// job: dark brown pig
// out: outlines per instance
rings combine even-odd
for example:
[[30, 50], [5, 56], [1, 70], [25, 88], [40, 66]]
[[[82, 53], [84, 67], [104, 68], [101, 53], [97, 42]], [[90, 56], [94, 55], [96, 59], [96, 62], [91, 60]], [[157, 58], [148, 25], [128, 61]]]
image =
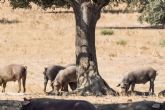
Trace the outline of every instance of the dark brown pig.
[[[46, 88], [48, 81], [49, 79], [51, 83], [52, 90], [54, 90], [53, 81], [54, 81], [56, 77], [59, 72], [59, 71], [63, 70], [68, 67], [76, 65], [74, 64], [68, 64], [68, 65], [64, 67], [64, 66], [57, 65], [53, 65], [46, 67], [45, 68], [44, 73], [43, 71], [44, 77], [44, 92], [46, 92]], [[77, 83], [71, 82], [70, 81], [69, 85], [72, 90], [75, 90], [77, 87]], [[68, 87], [66, 87], [65, 90], [68, 91]]]
[[156, 69], [155, 71], [153, 68], [149, 67], [150, 68], [138, 69], [140, 70], [133, 71], [129, 73], [122, 79], [121, 83], [116, 86], [118, 87], [120, 86], [122, 90], [122, 92], [126, 93], [127, 94], [130, 87], [131, 85], [131, 91], [134, 92], [135, 83], [136, 84], [144, 84], [149, 81], [150, 81], [149, 93], [155, 94], [154, 93], [154, 82], [157, 75]]
[[44, 77], [44, 92], [46, 92], [46, 87], [49, 79], [51, 82], [52, 91], [54, 89], [53, 85], [52, 85], [54, 80], [56, 77], [59, 71], [65, 69], [65, 67], [58, 65], [51, 65], [53, 66], [45, 67], [44, 73], [43, 71]]

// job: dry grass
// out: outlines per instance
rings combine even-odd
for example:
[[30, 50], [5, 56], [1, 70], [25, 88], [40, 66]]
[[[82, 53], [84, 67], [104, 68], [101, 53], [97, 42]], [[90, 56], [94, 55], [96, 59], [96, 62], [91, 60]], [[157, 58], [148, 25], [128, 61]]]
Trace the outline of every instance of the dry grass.
[[[50, 96], [44, 96], [42, 91], [43, 89], [43, 77], [42, 72], [45, 66], [52, 64], [58, 64], [63, 65], [75, 62], [75, 26], [74, 15], [71, 13], [49, 13], [34, 9], [30, 10], [26, 10], [18, 9], [13, 11], [5, 4], [2, 6], [0, 6], [0, 21], [5, 21], [5, 23], [0, 23], [0, 68], [7, 64], [14, 63], [23, 64], [28, 66], [27, 93], [32, 95], [27, 95], [27, 97], [48, 97]], [[165, 68], [165, 49], [160, 44], [160, 40], [165, 38], [165, 29], [129, 29], [124, 27], [134, 27], [147, 26], [147, 24], [140, 24], [136, 21], [139, 15], [137, 13], [129, 14], [114, 14], [106, 13], [108, 14], [103, 14], [97, 25], [96, 32], [96, 39], [97, 53], [100, 73], [110, 86], [116, 90], [120, 91], [121, 90], [115, 86], [119, 83], [124, 74], [135, 69], [150, 66], [154, 67], [158, 72], [159, 74], [155, 82], [155, 89], [157, 93], [165, 88], [162, 88], [165, 83], [165, 74], [164, 76]], [[123, 97], [119, 98], [107, 96], [103, 98], [83, 97], [50, 97], [52, 98], [67, 98], [71, 99], [75, 98], [88, 100], [94, 103], [110, 103], [125, 102], [131, 98], [135, 101], [143, 100], [145, 99], [150, 100], [163, 101], [163, 98], [153, 97], [144, 98], [142, 97]], [[100, 34], [104, 29], [108, 29], [112, 28], [114, 34], [110, 38]], [[7, 91], [16, 92], [17, 87], [15, 87], [17, 83], [8, 83]], [[1, 99], [16, 99], [21, 100], [22, 96], [19, 97], [15, 96], [0, 95]], [[148, 91], [148, 84], [144, 85], [140, 85], [136, 86], [135, 90]], [[127, 46], [119, 45], [115, 43], [121, 40], [127, 41]], [[120, 27], [122, 29], [113, 29], [116, 27]], [[13, 23], [12, 21], [18, 21]]]

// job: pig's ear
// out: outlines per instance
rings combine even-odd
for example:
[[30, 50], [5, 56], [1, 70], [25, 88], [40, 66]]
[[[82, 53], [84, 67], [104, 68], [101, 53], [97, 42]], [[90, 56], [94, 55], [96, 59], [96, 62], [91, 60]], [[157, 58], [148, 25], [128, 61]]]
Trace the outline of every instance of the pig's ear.
[[47, 71], [47, 67], [45, 67], [45, 71]]
[[24, 66], [26, 70], [27, 70], [27, 66]]
[[120, 83], [115, 87], [120, 87], [121, 84]]
[[23, 99], [25, 101], [29, 101], [31, 99], [27, 99], [25, 96]]
[[22, 106], [26, 106], [26, 105], [30, 104], [30, 99], [24, 98], [23, 97], [24, 101], [22, 102]]

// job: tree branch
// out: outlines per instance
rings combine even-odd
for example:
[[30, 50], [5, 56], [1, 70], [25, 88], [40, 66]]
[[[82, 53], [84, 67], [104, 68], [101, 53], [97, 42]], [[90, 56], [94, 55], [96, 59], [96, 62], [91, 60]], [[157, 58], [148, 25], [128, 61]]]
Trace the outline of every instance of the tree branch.
[[90, 0], [92, 1], [96, 4], [101, 8], [107, 5], [109, 5], [107, 4], [111, 1], [109, 0]]
[[73, 7], [76, 6], [77, 2], [77, 0], [64, 0], [67, 2]]

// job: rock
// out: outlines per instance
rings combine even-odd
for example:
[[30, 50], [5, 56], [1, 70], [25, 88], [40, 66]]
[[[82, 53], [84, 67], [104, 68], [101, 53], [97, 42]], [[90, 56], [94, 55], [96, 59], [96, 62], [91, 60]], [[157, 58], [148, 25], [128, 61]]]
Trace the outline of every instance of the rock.
[[125, 109], [129, 106], [125, 105], [121, 105], [120, 104], [119, 109]]
[[13, 106], [16, 107], [21, 107], [21, 104], [19, 103], [15, 103], [17, 102], [13, 103]]
[[152, 108], [159, 109], [160, 109], [160, 104], [158, 103], [156, 103], [152, 105]]
[[7, 110], [8, 107], [6, 106], [2, 106], [1, 109], [3, 110]]
[[140, 105], [135, 106], [135, 110], [149, 110], [149, 108], [147, 106], [143, 105], [140, 104]]

